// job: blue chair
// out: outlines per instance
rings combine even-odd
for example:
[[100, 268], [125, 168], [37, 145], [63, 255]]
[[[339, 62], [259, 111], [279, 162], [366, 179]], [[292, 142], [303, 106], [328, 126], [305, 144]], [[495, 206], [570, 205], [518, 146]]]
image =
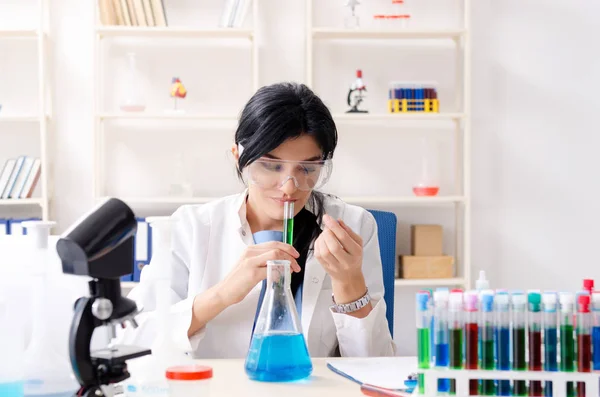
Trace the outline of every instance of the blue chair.
[[393, 337], [394, 313], [395, 270], [396, 256], [396, 233], [397, 219], [395, 213], [377, 210], [367, 210], [374, 216], [378, 229], [378, 236], [383, 273], [383, 279], [385, 291], [384, 299], [387, 307], [386, 315], [391, 334]]

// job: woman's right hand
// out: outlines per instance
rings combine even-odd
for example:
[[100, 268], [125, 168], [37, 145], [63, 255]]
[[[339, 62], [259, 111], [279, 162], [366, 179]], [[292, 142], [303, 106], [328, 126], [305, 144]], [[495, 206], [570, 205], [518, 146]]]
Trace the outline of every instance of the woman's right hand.
[[301, 269], [296, 260], [300, 255], [293, 246], [277, 241], [263, 243], [254, 245], [247, 247], [236, 265], [236, 266], [225, 278], [220, 284], [219, 293], [228, 306], [242, 301], [256, 285], [267, 277], [267, 261], [272, 260], [289, 260], [291, 263], [291, 270], [299, 273]]

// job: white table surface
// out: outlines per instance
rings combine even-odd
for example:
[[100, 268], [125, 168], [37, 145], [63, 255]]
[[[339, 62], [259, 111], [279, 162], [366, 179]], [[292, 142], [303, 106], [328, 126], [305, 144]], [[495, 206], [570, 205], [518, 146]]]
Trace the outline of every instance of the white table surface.
[[[274, 396], [291, 397], [343, 397], [364, 396], [361, 392], [358, 384], [335, 373], [327, 367], [327, 361], [344, 360], [339, 358], [312, 358], [313, 368], [312, 375], [308, 378], [300, 381], [283, 383], [274, 383], [253, 381], [248, 378], [244, 370], [244, 360], [228, 359], [194, 360], [198, 365], [207, 365], [213, 368], [213, 378], [211, 382], [210, 397], [233, 396], [258, 397]], [[391, 360], [395, 358], [385, 358]], [[367, 358], [363, 360], [371, 360]]]

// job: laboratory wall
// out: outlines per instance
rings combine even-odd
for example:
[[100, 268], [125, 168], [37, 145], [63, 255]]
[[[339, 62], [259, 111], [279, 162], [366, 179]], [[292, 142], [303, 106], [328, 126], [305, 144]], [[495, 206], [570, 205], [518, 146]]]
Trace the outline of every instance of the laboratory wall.
[[[600, 189], [596, 175], [600, 165], [594, 110], [599, 109], [600, 55], [596, 49], [598, 3], [593, 1], [515, 1], [472, 0], [472, 137], [471, 154], [472, 195], [471, 254], [473, 270], [487, 270], [492, 287], [513, 288], [575, 289], [583, 276], [596, 277], [595, 252], [600, 206], [595, 202]], [[50, 56], [52, 91], [52, 117], [50, 151], [52, 158], [52, 218], [57, 221], [59, 233], [94, 204], [93, 191], [94, 56], [91, 0], [52, 0]], [[199, 196], [213, 196], [241, 190], [227, 153], [233, 141], [234, 124], [204, 125], [192, 122], [179, 124], [129, 124], [109, 123], [106, 131], [107, 165], [104, 183], [107, 194], [127, 196], [164, 196], [181, 163]], [[150, 106], [157, 110], [169, 106], [168, 90], [171, 76], [180, 75], [189, 91], [186, 107], [215, 114], [237, 114], [250, 95], [250, 52], [237, 42], [222, 45], [175, 42], [135, 44], [125, 42], [107, 46], [104, 72], [106, 96], [100, 105], [108, 112], [117, 110], [126, 66], [125, 54], [135, 47]], [[426, 136], [436, 143], [442, 175], [441, 188], [444, 194], [456, 194], [454, 168], [456, 152], [452, 122], [383, 125], [339, 123], [340, 138], [330, 190], [338, 195], [408, 195], [418, 169], [420, 137]], [[389, 80], [434, 80], [438, 86], [443, 111], [456, 111], [456, 54], [452, 42], [423, 46], [395, 41], [377, 44], [371, 42], [315, 44], [314, 61], [315, 89], [334, 112], [345, 112], [345, 96], [357, 69], [362, 69], [369, 92], [364, 106], [382, 114]], [[259, 85], [288, 80], [305, 80], [305, 8], [303, 0], [259, 0]], [[442, 223], [446, 232], [445, 251], [453, 255], [455, 230], [453, 206], [427, 207], [378, 207], [398, 214], [398, 254], [408, 254], [410, 223]], [[1, 95], [24, 90], [35, 99], [35, 82], [15, 76], [35, 75], [35, 62], [26, 46], [0, 43], [4, 69], [0, 68]], [[395, 338], [401, 354], [415, 354], [413, 288], [396, 289]], [[416, 6], [424, 16], [421, 27], [458, 27], [457, 0], [422, 0]], [[218, 19], [220, 1], [169, 0], [174, 18], [207, 17], [199, 10], [205, 6]], [[344, 0], [315, 0], [315, 24], [340, 23]], [[34, 127], [16, 127], [11, 138], [22, 146], [37, 133]], [[362, 1], [358, 11], [367, 19], [382, 1]], [[14, 103], [23, 109], [31, 103]]]

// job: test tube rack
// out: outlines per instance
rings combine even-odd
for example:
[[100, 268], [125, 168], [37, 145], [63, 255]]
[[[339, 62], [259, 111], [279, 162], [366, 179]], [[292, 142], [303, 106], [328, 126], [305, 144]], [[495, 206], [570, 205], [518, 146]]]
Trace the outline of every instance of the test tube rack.
[[585, 383], [585, 395], [588, 397], [598, 397], [600, 390], [599, 386], [600, 380], [600, 373], [588, 372], [562, 372], [540, 371], [520, 371], [480, 370], [457, 370], [442, 368], [433, 368], [429, 369], [419, 369], [419, 372], [424, 374], [425, 386], [425, 394], [418, 394], [418, 388], [415, 389], [414, 396], [432, 397], [438, 395], [438, 379], [455, 379], [456, 397], [469, 397], [469, 380], [498, 380], [539, 381], [548, 381], [552, 382], [553, 388], [553, 397], [566, 397], [567, 382], [581, 382]]

